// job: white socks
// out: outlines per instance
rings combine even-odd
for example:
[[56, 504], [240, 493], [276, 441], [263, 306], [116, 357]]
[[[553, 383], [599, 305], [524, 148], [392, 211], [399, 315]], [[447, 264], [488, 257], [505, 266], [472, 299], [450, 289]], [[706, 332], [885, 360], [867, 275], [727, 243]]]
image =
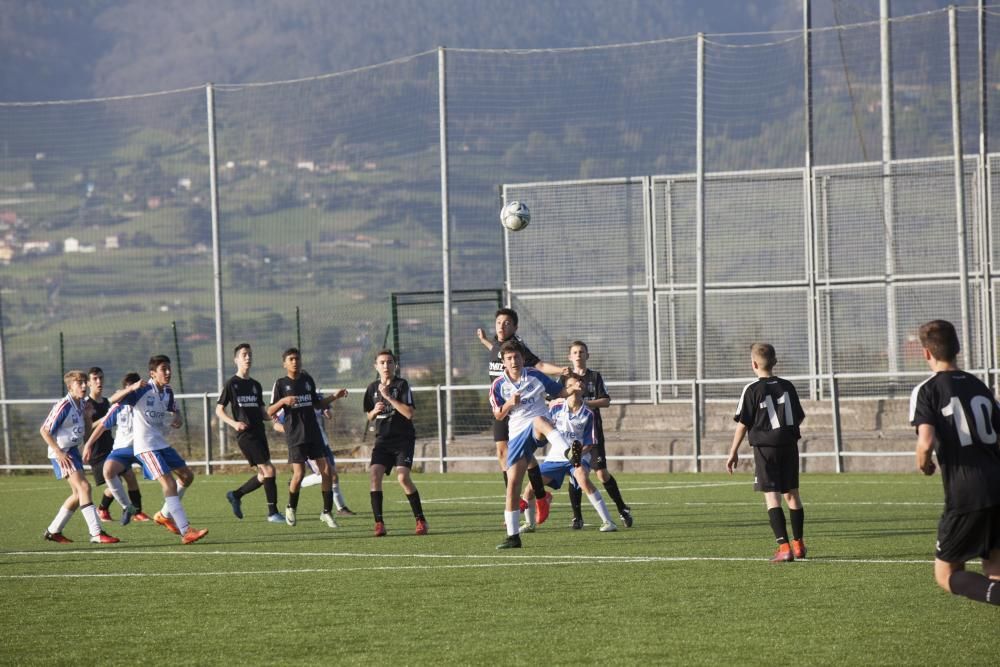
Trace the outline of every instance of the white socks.
[[170, 512], [169, 516], [172, 518], [182, 537], [187, 531], [190, 526], [189, 522], [180, 500], [180, 495], [176, 496], [167, 496], [165, 499], [165, 506]]
[[116, 475], [105, 480], [115, 500], [120, 504], [123, 509], [127, 508], [131, 503], [131, 502], [125, 490], [120, 477]]
[[346, 505], [344, 498], [340, 490], [339, 483], [333, 484], [331, 489], [333, 494], [333, 499], [337, 510], [343, 509]]
[[611, 517], [605, 502], [599, 490], [595, 490], [595, 493], [587, 495], [588, 499], [600, 517], [603, 522], [611, 522]]
[[519, 535], [519, 528], [518, 524], [520, 512], [518, 510], [508, 511], [505, 510], [504, 517], [508, 536], [512, 536]]
[[[165, 500], [164, 504], [160, 511], [162, 515], [168, 518], [174, 518], [171, 513], [171, 509], [170, 504]], [[183, 496], [186, 491], [187, 487], [179, 483], [177, 485], [177, 499], [180, 500]]]
[[95, 537], [101, 534], [102, 531], [101, 522], [97, 514], [96, 508], [92, 503], [80, 508], [81, 513], [86, 521], [91, 536]]
[[48, 528], [48, 532], [51, 534], [61, 533], [74, 513], [75, 513], [75, 510], [68, 510], [61, 506], [60, 509], [51, 523]]

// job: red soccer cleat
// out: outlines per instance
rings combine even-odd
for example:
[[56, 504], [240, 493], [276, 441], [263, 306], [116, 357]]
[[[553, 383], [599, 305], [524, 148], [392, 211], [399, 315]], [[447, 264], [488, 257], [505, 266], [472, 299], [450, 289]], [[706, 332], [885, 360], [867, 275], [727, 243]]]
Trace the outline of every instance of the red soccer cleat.
[[103, 544], [112, 544], [120, 542], [119, 539], [109, 535], [105, 532], [101, 531], [98, 535], [90, 537], [90, 542], [94, 543]]
[[426, 535], [428, 532], [428, 525], [425, 519], [421, 518], [416, 521], [415, 535]]
[[551, 492], [546, 492], [546, 495], [542, 498], [536, 500], [536, 505], [537, 517], [536, 524], [539, 525], [543, 524], [549, 516], [552, 499], [553, 497]]
[[171, 518], [164, 516], [161, 512], [157, 512], [154, 516], [153, 519], [156, 523], [164, 527], [171, 532], [177, 535], [181, 534], [175, 523]]
[[61, 532], [53, 533], [48, 532], [50, 531], [45, 531], [44, 536], [43, 536], [45, 540], [56, 542], [62, 544], [68, 544], [74, 542], [65, 536]]
[[525, 499], [521, 498], [519, 500], [519, 511], [522, 513], [526, 512], [528, 508], [528, 503]]
[[143, 512], [139, 511], [132, 517], [132, 521], [137, 522], [146, 522], [153, 521], [151, 517]]
[[188, 529], [182, 538], [182, 544], [191, 544], [201, 539], [208, 533], [208, 529], [203, 529], [197, 530], [190, 527]]
[[771, 560], [772, 563], [786, 562], [790, 562], [794, 561], [794, 556], [792, 552], [790, 544], [786, 543], [782, 543], [778, 547], [774, 555]]
[[795, 559], [802, 559], [806, 558], [807, 550], [803, 540], [799, 539], [793, 539], [791, 543], [791, 547], [793, 555]]
[[104, 522], [109, 522], [113, 520], [108, 509], [99, 507], [97, 510], [97, 514], [100, 520]]
[[376, 522], [374, 530], [374, 537], [380, 537], [385, 536], [387, 533], [384, 522], [378, 521], [380, 522]]

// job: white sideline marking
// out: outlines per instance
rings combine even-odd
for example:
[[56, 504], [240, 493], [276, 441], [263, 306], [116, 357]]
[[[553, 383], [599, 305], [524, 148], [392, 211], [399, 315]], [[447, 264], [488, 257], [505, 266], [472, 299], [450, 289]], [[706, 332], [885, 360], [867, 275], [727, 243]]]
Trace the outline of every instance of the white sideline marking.
[[[477, 569], [507, 567], [523, 567], [523, 561], [530, 559], [535, 565], [554, 566], [578, 564], [582, 561], [615, 564], [697, 562], [729, 562], [770, 563], [768, 558], [678, 556], [674, 557], [654, 556], [571, 556], [513, 555], [501, 556], [489, 555], [393, 554], [370, 554], [328, 553], [306, 554], [295, 552], [232, 552], [222, 551], [206, 552], [185, 550], [181, 551], [143, 551], [110, 550], [99, 553], [126, 555], [181, 555], [187, 557], [193, 555], [226, 556], [238, 555], [291, 556], [313, 555], [318, 556], [449, 559], [492, 559], [496, 562], [452, 564], [402, 565], [378, 565], [332, 568], [313, 568], [163, 573], [120, 572], [98, 573], [63, 573], [0, 575], [0, 580], [139, 577], [196, 577], [332, 573], [416, 570]], [[862, 564], [931, 565], [932, 560], [862, 559], [837, 558], [804, 560], [798, 562], [824, 564]], [[10, 552], [3, 555], [58, 555], [87, 553], [92, 554], [96, 552], [78, 550], [62, 552]]]

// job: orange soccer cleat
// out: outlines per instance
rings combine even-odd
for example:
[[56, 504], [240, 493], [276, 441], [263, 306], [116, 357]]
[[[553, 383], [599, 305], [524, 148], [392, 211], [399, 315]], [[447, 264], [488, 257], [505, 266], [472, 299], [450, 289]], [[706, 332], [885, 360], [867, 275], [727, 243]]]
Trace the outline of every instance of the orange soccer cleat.
[[793, 539], [791, 543], [791, 548], [795, 559], [802, 559], [806, 558], [807, 550], [803, 540], [799, 539]]
[[374, 530], [374, 537], [380, 537], [385, 536], [387, 533], [384, 522], [380, 521], [376, 522]]
[[197, 530], [189, 527], [188, 529], [182, 538], [182, 544], [191, 544], [201, 539], [208, 533], [208, 529], [203, 529]]
[[428, 532], [428, 525], [425, 519], [421, 518], [416, 520], [415, 535], [426, 535]]
[[154, 516], [154, 521], [176, 535], [180, 535], [181, 534], [175, 523], [171, 518], [164, 516], [161, 512], [157, 512]]
[[787, 562], [794, 561], [794, 556], [791, 549], [791, 545], [786, 542], [779, 545], [774, 555], [771, 560], [772, 563]]
[[536, 507], [537, 515], [536, 524], [539, 525], [543, 524], [547, 519], [549, 515], [553, 497], [551, 492], [546, 492], [545, 497], [536, 500]]

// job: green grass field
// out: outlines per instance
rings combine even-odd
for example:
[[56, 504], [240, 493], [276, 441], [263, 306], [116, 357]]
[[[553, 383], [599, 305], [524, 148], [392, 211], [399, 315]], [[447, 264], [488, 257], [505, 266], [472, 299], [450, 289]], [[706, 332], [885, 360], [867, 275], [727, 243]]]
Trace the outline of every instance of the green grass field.
[[[199, 476], [184, 502], [194, 525], [211, 529], [204, 541], [187, 546], [155, 524], [105, 525], [121, 544], [101, 547], [89, 544], [83, 519], [75, 515], [64, 533], [77, 542], [59, 546], [40, 537], [67, 492], [67, 484], [39, 475], [0, 478], [0, 588], [1, 664], [18, 664], [525, 664], [996, 665], [1000, 609], [945, 594], [932, 581], [932, 552], [942, 495], [940, 479], [908, 475], [805, 475], [802, 480], [809, 560], [777, 565], [767, 562], [773, 547], [765, 512], [748, 476], [619, 474], [618, 480], [637, 520], [633, 529], [598, 533], [595, 514], [585, 501], [586, 530], [572, 532], [565, 491], [557, 492], [550, 520], [525, 539], [523, 550], [499, 552], [493, 547], [502, 540], [502, 490], [496, 474], [415, 475], [432, 533], [414, 537], [412, 516], [398, 485], [386, 486], [387, 538], [372, 538], [366, 478], [346, 473], [341, 480], [349, 505], [360, 513], [332, 531], [317, 521], [321, 503], [318, 487], [303, 489], [297, 528], [265, 523], [263, 490], [244, 499], [245, 520], [235, 520], [223, 495], [247, 476]], [[157, 486], [143, 482], [144, 508], [152, 514], [162, 500]]]

